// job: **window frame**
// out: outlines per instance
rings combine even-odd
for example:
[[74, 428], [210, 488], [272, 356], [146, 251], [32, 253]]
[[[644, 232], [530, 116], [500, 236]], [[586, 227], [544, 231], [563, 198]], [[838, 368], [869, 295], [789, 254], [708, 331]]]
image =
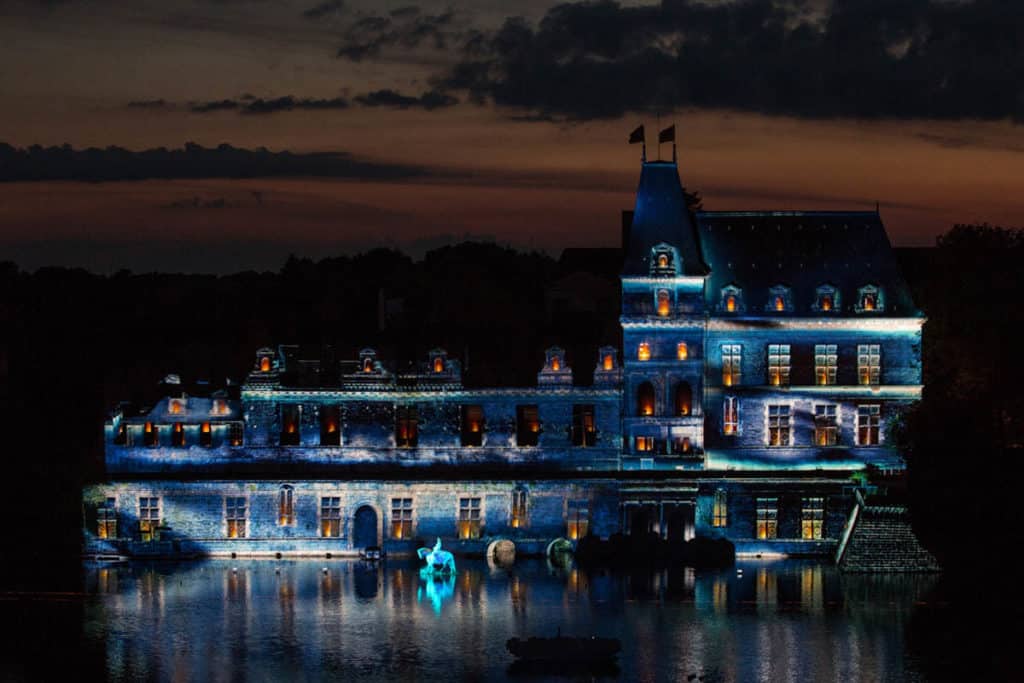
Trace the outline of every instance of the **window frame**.
[[244, 539], [248, 537], [248, 522], [249, 518], [248, 511], [249, 505], [247, 496], [243, 495], [239, 496], [225, 495], [223, 499], [224, 519], [224, 537], [230, 539]]
[[768, 344], [767, 348], [768, 360], [768, 384], [772, 386], [789, 386], [791, 378], [791, 363], [792, 357], [790, 344]]
[[857, 344], [857, 357], [858, 383], [862, 386], [880, 386], [881, 372], [881, 344], [875, 343]]
[[457, 497], [456, 535], [459, 540], [472, 540], [481, 538], [484, 525], [483, 496], [479, 494], [473, 495], [461, 495]]
[[342, 538], [342, 514], [341, 497], [337, 495], [325, 495], [321, 494], [318, 516], [319, 528], [321, 538]]
[[[765, 427], [766, 445], [772, 448], [781, 448], [793, 446], [793, 406], [789, 403], [767, 403], [765, 407], [766, 423]], [[785, 443], [781, 438], [785, 434]]]
[[[881, 404], [874, 403], [870, 404], [857, 404], [855, 429], [857, 445], [863, 447], [877, 447], [882, 445], [881, 410]], [[863, 424], [866, 418], [868, 424]]]
[[839, 357], [837, 344], [815, 344], [814, 349], [815, 384], [818, 386], [836, 386], [838, 378], [838, 359]]
[[415, 537], [415, 498], [411, 496], [401, 496], [391, 496], [390, 501], [389, 535], [392, 540], [409, 540]]
[[839, 445], [840, 425], [840, 414], [839, 405], [834, 403], [817, 403], [813, 405], [814, 417], [814, 445], [818, 447], [834, 447]]
[[822, 540], [824, 536], [824, 530], [826, 502], [824, 496], [804, 496], [801, 500], [801, 539], [806, 540]]
[[778, 538], [778, 521], [779, 517], [778, 502], [778, 496], [757, 496], [755, 499], [755, 537], [759, 540], [774, 540]]
[[720, 345], [722, 374], [722, 384], [727, 387], [740, 386], [742, 382], [742, 365], [743, 345], [736, 343], [727, 343]]

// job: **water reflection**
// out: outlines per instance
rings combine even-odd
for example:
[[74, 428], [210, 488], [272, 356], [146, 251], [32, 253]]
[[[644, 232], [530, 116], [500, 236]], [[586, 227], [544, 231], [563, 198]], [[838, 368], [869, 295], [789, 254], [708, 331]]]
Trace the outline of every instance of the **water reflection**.
[[914, 660], [905, 650], [904, 630], [916, 605], [935, 580], [931, 577], [871, 577], [840, 575], [827, 563], [788, 561], [744, 563], [728, 570], [584, 571], [574, 566], [520, 560], [509, 567], [465, 560], [454, 577], [422, 577], [415, 562], [393, 562], [378, 566], [354, 561], [213, 562], [183, 564], [137, 564], [88, 570], [87, 636], [103, 645], [109, 679], [264, 680], [347, 678], [361, 680], [426, 679], [442, 671], [446, 679], [520, 676], [557, 679], [563, 672], [514, 668], [503, 644], [510, 637], [562, 633], [603, 635], [623, 640], [618, 670], [592, 675], [617, 675], [624, 680], [720, 680], [923, 680]]

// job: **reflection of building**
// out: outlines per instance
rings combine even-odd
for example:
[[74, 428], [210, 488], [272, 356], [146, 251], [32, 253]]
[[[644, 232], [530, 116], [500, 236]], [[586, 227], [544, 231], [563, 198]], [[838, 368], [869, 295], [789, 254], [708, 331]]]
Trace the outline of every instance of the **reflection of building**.
[[[239, 401], [174, 395], [143, 414], [114, 413], [107, 422], [107, 465], [112, 481], [85, 489], [88, 552], [151, 553], [346, 553], [374, 544], [402, 552], [438, 535], [456, 550], [482, 551], [495, 539], [512, 538], [523, 552], [542, 551], [552, 540], [624, 532], [686, 539], [696, 534], [728, 536], [743, 552], [832, 553], [853, 505], [849, 474], [867, 468], [902, 469], [902, 460], [889, 442], [889, 426], [920, 393], [921, 316], [908, 296], [878, 214], [869, 212], [688, 212], [674, 162], [644, 162], [635, 209], [625, 223], [621, 319], [624, 347], [599, 350], [592, 386], [577, 386], [564, 350], [549, 348], [535, 388], [468, 389], [462, 385], [460, 364], [438, 348], [413, 371], [397, 372], [368, 348], [352, 361], [335, 362], [289, 346], [259, 350]], [[561, 306], [579, 307], [580, 278], [565, 280]]]

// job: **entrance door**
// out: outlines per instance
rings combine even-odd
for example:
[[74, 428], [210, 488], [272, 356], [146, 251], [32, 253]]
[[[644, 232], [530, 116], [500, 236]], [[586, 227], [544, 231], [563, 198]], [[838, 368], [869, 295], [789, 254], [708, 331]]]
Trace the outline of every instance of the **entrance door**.
[[376, 512], [372, 507], [364, 505], [358, 508], [355, 513], [353, 528], [353, 545], [355, 549], [363, 549], [372, 546], [378, 545], [378, 532], [377, 516]]

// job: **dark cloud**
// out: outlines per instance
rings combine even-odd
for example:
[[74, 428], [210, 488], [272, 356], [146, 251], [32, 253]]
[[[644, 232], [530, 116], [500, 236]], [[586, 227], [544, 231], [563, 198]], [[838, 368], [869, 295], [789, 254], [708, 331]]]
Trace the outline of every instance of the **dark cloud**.
[[242, 106], [238, 101], [225, 99], [225, 100], [205, 102], [201, 103], [192, 103], [189, 110], [196, 113], [208, 113], [229, 110], [237, 110]]
[[426, 92], [419, 96], [413, 96], [405, 95], [390, 89], [383, 89], [356, 96], [355, 101], [364, 106], [371, 107], [390, 107], [402, 109], [419, 108], [430, 110], [452, 106], [458, 103], [458, 99], [441, 91], [433, 90]]
[[564, 120], [616, 117], [628, 112], [684, 106], [727, 108], [804, 117], [1024, 119], [1024, 3], [1007, 0], [836, 0], [819, 8], [803, 0], [744, 0], [715, 4], [686, 0], [666, 0], [660, 5], [625, 6], [606, 1], [564, 4], [551, 8], [537, 24], [510, 17], [497, 31], [476, 33], [464, 40], [459, 61], [437, 85], [445, 89], [464, 89], [473, 102], [489, 101]]
[[425, 174], [426, 170], [416, 166], [379, 163], [356, 159], [346, 153], [336, 152], [306, 153], [272, 152], [263, 148], [252, 150], [242, 149], [223, 144], [215, 148], [206, 148], [190, 142], [180, 149], [159, 148], [142, 151], [133, 151], [117, 147], [74, 149], [70, 146], [16, 148], [0, 142], [0, 182], [62, 180], [98, 181], [187, 178], [325, 177], [390, 179], [409, 178]]
[[154, 100], [144, 100], [132, 101], [127, 104], [126, 107], [132, 109], [147, 109], [152, 110], [171, 109], [175, 108], [173, 104], [164, 99], [158, 99]]
[[243, 114], [270, 114], [284, 111], [301, 110], [337, 110], [349, 108], [349, 101], [342, 97], [326, 99], [304, 98], [289, 96], [268, 99], [260, 98], [254, 98], [250, 95], [241, 97], [237, 100], [228, 99], [190, 104], [190, 111], [194, 113], [209, 113], [221, 111], [237, 111]]
[[322, 18], [326, 16], [337, 14], [343, 10], [344, 4], [343, 0], [326, 0], [304, 11], [303, 15], [305, 18], [313, 20]]
[[409, 17], [417, 15], [421, 12], [419, 6], [403, 6], [390, 11], [389, 15], [394, 18]]
[[364, 17], [354, 23], [346, 30], [343, 42], [337, 52], [337, 56], [354, 61], [358, 61], [378, 55], [384, 48], [395, 47], [407, 49], [415, 48], [426, 43], [439, 50], [446, 49], [456, 35], [452, 27], [454, 12], [450, 10], [438, 15], [422, 15], [416, 7], [404, 7], [391, 12], [390, 16], [372, 16]]

